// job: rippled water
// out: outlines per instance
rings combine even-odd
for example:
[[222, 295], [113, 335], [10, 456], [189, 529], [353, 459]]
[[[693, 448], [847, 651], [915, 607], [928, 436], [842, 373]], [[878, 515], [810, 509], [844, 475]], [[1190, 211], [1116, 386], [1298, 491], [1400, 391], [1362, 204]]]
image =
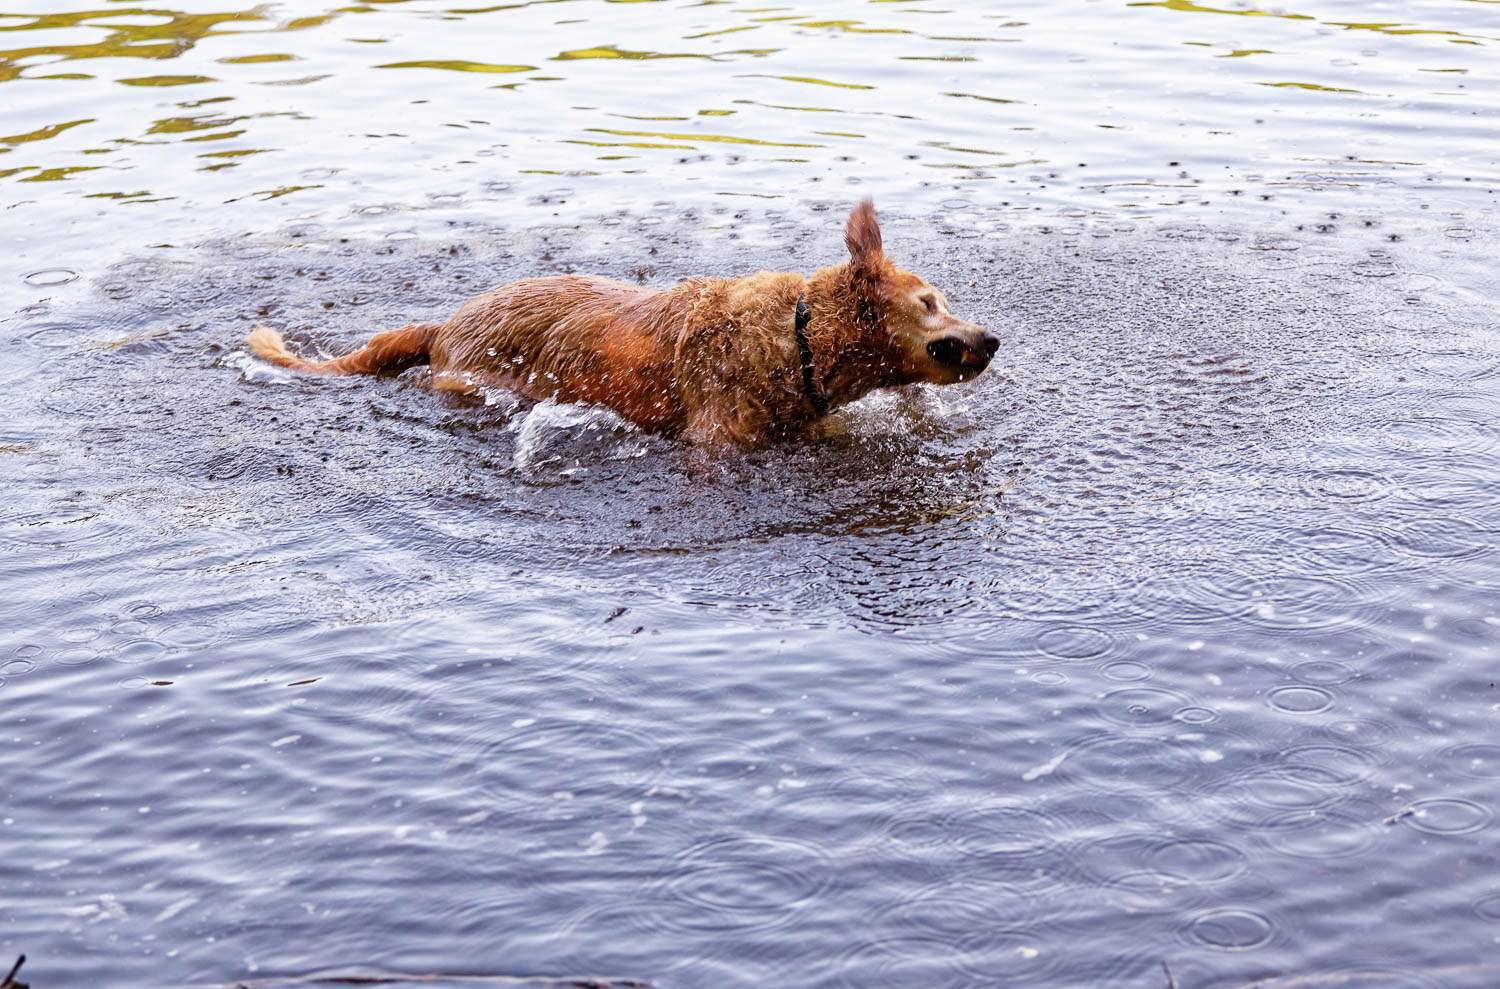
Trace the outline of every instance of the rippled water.
[[[334, 970], [617, 976], [665, 986], [1124, 986], [1218, 989], [1331, 985], [1471, 989], [1495, 985], [1499, 950], [1500, 346], [1495, 208], [1497, 7], [1471, 1], [1252, 8], [1183, 2], [949, 7], [937, 2], [707, 5], [576, 1], [463, 7], [421, 2], [183, 10], [41, 3], [0, 15], [0, 333], [8, 358], [0, 368], [0, 739], [0, 968], [22, 951], [34, 986], [203, 984]], [[329, 351], [523, 273], [582, 270], [660, 284], [691, 274], [818, 266], [839, 256], [841, 211], [866, 192], [881, 200], [890, 250], [1006, 341], [995, 370], [968, 386], [866, 400], [831, 441], [715, 464], [588, 409], [438, 397], [421, 380], [302, 380], [248, 360], [239, 342], [262, 319]]]

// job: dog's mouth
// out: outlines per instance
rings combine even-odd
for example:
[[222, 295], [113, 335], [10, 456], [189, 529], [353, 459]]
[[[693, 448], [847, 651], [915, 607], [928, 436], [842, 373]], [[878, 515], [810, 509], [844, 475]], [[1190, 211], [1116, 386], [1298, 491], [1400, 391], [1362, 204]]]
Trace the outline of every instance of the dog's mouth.
[[999, 338], [987, 333], [983, 333], [971, 338], [956, 336], [944, 336], [928, 343], [926, 349], [929, 358], [938, 365], [957, 376], [958, 380], [967, 380], [978, 375], [987, 367], [999, 347]]

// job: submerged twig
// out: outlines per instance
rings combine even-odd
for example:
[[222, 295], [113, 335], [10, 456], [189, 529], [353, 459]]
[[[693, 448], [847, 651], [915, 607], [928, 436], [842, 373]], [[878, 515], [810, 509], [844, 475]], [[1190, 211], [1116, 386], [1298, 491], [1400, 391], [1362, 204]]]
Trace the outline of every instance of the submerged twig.
[[438, 983], [452, 984], [457, 983], [480, 986], [516, 986], [540, 989], [651, 989], [652, 983], [640, 979], [623, 978], [494, 975], [446, 973], [406, 974], [402, 973], [318, 973], [308, 975], [273, 977], [234, 981], [219, 989], [274, 989], [286, 986], [393, 986]]
[[[1332, 989], [1356, 984], [1361, 987], [1389, 984], [1393, 987], [1408, 985], [1413, 971], [1366, 972], [1279, 976], [1272, 976], [1241, 985], [1237, 989]], [[1437, 979], [1461, 976], [1490, 975], [1500, 977], [1500, 965], [1486, 964], [1446, 966], [1414, 970], [1417, 974]]]
[[26, 955], [20, 955], [2, 981], [0, 981], [0, 989], [28, 989], [27, 985], [18, 981], [16, 977], [26, 960]]
[[1161, 965], [1167, 980], [1167, 989], [1178, 989], [1176, 981], [1172, 973], [1166, 960], [1162, 960]]

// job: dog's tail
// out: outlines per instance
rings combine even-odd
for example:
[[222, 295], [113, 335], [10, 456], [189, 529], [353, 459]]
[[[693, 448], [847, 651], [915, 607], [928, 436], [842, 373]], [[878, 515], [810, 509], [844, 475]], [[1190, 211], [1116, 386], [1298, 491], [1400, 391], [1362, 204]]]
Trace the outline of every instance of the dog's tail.
[[364, 347], [338, 358], [320, 361], [307, 359], [289, 350], [280, 332], [268, 326], [258, 326], [249, 335], [247, 343], [255, 355], [271, 363], [296, 370], [332, 374], [395, 374], [413, 366], [428, 362], [430, 345], [441, 324], [431, 323], [415, 323], [402, 328], [376, 334]]

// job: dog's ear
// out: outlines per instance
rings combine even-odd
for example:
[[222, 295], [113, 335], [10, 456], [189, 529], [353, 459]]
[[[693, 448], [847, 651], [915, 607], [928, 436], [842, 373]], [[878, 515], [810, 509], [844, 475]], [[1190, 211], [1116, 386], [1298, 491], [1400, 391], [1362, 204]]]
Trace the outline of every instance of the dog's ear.
[[849, 217], [846, 228], [846, 244], [850, 253], [852, 262], [857, 267], [869, 266], [883, 258], [882, 236], [873, 200], [867, 197], [854, 207]]

